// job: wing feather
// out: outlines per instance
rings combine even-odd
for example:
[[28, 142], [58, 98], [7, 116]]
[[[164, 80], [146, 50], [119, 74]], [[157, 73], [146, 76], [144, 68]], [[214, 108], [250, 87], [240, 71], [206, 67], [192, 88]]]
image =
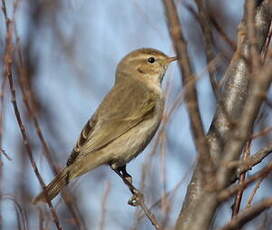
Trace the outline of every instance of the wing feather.
[[144, 120], [148, 117], [153, 116], [156, 105], [158, 94], [141, 84], [131, 86], [117, 83], [105, 98], [91, 119], [87, 123], [83, 129], [76, 145], [67, 163], [68, 166], [75, 161], [79, 155], [84, 155], [93, 152], [102, 148]]

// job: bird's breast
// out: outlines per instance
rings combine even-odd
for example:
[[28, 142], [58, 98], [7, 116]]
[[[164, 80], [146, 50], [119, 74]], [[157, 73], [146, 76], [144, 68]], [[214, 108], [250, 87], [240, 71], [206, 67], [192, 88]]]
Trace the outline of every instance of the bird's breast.
[[148, 116], [148, 118], [144, 120], [131, 129], [123, 135], [117, 139], [104, 149], [111, 153], [112, 159], [111, 165], [116, 168], [124, 165], [130, 161], [143, 151], [145, 147], [149, 144], [152, 138], [155, 134], [160, 124], [162, 117], [164, 104], [164, 100], [160, 99], [156, 104], [155, 109], [152, 115]]

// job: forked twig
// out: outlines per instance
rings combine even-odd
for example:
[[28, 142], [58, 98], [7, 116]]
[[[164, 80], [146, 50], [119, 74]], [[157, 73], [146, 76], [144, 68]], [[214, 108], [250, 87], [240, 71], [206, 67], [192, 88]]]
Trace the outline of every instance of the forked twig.
[[260, 202], [249, 208], [244, 209], [241, 213], [236, 216], [229, 222], [226, 225], [219, 229], [220, 230], [235, 230], [242, 227], [243, 226], [250, 221], [255, 217], [259, 215], [264, 211], [272, 206], [272, 198], [267, 198]]

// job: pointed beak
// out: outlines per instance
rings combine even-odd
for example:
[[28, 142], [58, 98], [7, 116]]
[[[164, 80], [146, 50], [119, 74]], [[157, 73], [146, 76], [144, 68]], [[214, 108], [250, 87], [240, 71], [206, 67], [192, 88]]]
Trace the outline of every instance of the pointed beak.
[[177, 60], [177, 57], [170, 57], [167, 59], [167, 63], [170, 63]]

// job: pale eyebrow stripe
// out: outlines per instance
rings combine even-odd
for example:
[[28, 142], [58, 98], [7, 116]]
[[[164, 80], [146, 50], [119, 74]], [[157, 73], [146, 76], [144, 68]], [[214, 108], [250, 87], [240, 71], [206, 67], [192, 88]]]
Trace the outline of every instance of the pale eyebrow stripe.
[[132, 58], [129, 59], [132, 61], [139, 60], [143, 58], [143, 57], [147, 59], [150, 57], [154, 57], [156, 59], [160, 59], [165, 57], [162, 55], [156, 55], [156, 58], [154, 54], [143, 54], [140, 56], [136, 56]]

